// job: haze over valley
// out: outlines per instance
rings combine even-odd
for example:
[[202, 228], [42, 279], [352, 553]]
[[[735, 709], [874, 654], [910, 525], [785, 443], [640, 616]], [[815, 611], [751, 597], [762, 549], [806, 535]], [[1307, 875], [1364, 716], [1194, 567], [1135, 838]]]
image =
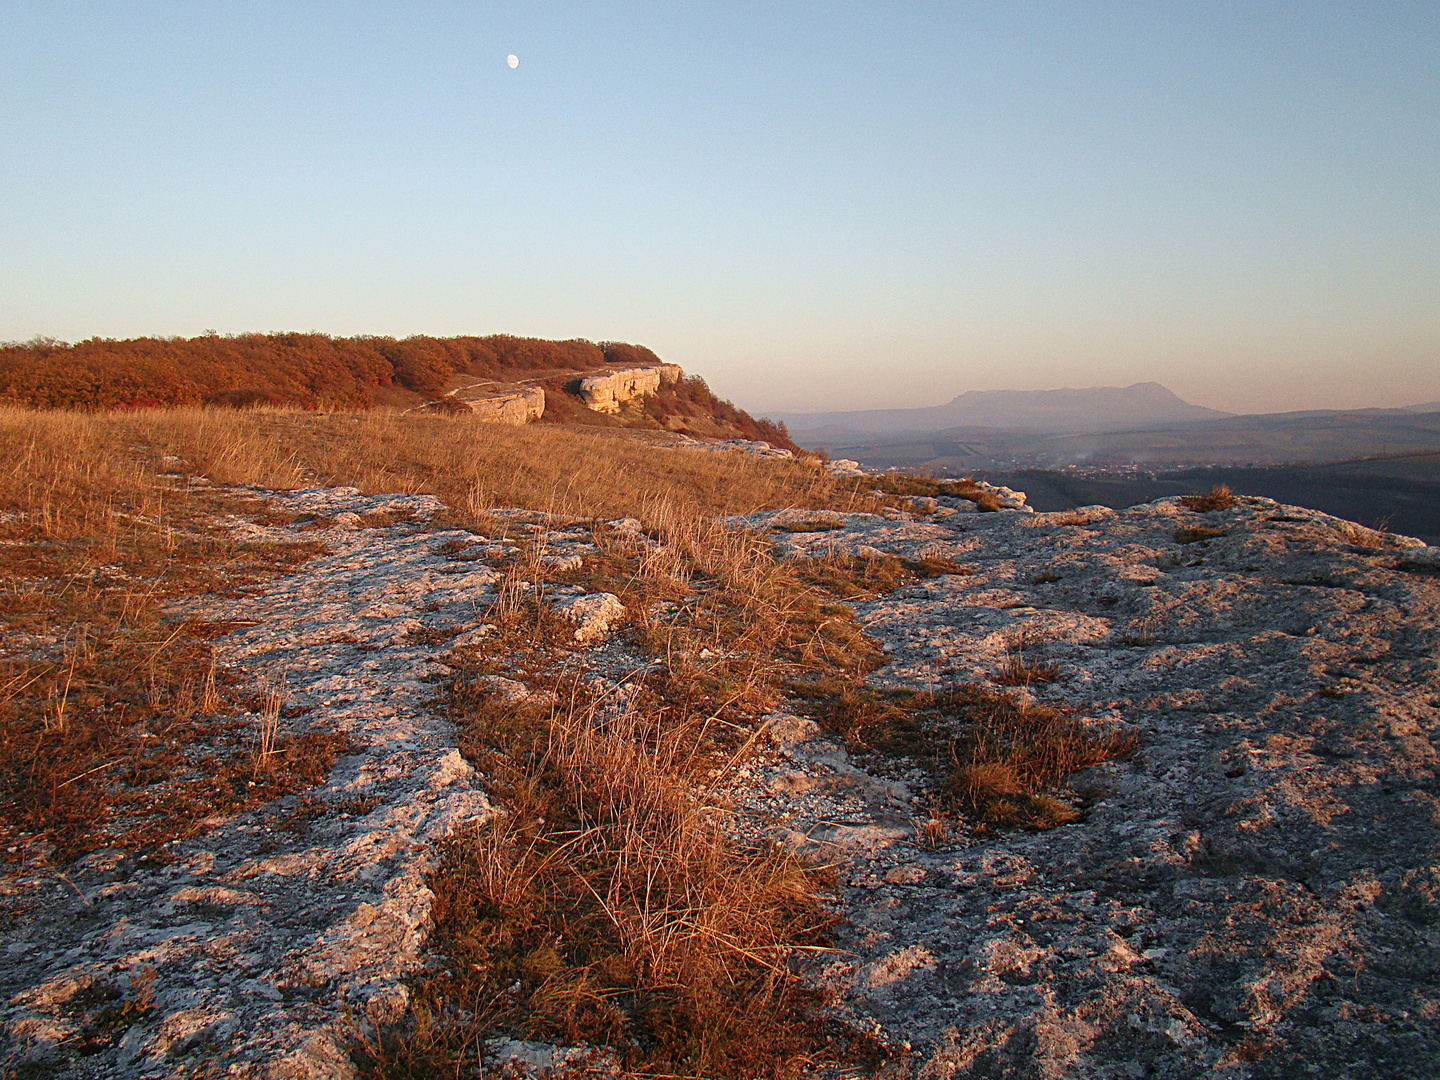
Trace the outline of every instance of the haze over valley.
[[1312, 507], [1373, 526], [1383, 525], [1437, 542], [1440, 538], [1440, 403], [1430, 402], [1399, 409], [1324, 410], [1236, 416], [1190, 404], [1156, 382], [1120, 387], [1065, 388], [1047, 391], [969, 391], [942, 405], [927, 408], [777, 415], [798, 444], [877, 469], [900, 469], [938, 476], [975, 475], [1026, 490], [1038, 510], [1063, 510], [1093, 502], [1119, 508], [1224, 482], [1239, 491]]

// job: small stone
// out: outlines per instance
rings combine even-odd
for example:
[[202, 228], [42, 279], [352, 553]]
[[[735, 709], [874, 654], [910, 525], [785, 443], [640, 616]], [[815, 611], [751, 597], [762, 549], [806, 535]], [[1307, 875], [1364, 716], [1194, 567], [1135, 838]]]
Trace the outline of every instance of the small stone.
[[626, 609], [617, 596], [610, 592], [584, 595], [558, 606], [556, 610], [559, 615], [577, 625], [574, 637], [578, 643], [589, 645], [599, 643], [607, 637], [612, 626], [626, 614]]
[[477, 691], [497, 697], [505, 704], [514, 704], [526, 701], [532, 696], [532, 691], [524, 683], [497, 675], [491, 675], [476, 679], [472, 684]]
[[815, 721], [790, 714], [781, 713], [765, 716], [766, 734], [779, 749], [788, 750], [822, 737], [822, 728]]

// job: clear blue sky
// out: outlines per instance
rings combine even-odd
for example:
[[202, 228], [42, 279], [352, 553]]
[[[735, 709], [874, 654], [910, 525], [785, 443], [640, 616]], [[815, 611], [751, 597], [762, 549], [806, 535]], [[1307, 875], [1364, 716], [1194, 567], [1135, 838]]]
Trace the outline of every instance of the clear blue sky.
[[1196, 403], [1235, 410], [1406, 404], [1440, 398], [1440, 2], [1308, 2], [680, 3], [46, 2], [11, 0], [0, 6], [0, 340], [294, 329], [344, 334], [495, 333], [637, 341], [709, 378], [716, 389], [756, 411], [923, 405], [972, 389], [1102, 385], [1157, 379]]

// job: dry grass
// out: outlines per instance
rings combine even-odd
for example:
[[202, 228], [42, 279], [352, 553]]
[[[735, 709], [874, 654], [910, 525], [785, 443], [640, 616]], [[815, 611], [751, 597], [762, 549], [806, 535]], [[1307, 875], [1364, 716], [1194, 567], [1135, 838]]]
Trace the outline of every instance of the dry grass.
[[632, 714], [597, 723], [593, 702], [575, 693], [553, 714], [482, 701], [466, 703], [467, 750], [484, 766], [507, 804], [507, 816], [480, 831], [451, 839], [435, 879], [437, 942], [447, 953], [454, 975], [420, 989], [436, 1014], [454, 1002], [475, 1002], [477, 1015], [430, 1027], [419, 1047], [415, 1030], [370, 1042], [364, 1063], [374, 1075], [436, 1075], [470, 1061], [484, 1034], [502, 1030], [521, 1037], [611, 1046], [626, 1069], [649, 1075], [754, 1076], [796, 1074], [827, 1051], [816, 995], [797, 977], [797, 953], [822, 944], [830, 918], [816, 900], [825, 878], [778, 849], [744, 849], [728, 839], [692, 792], [698, 724], [674, 727]]
[[1037, 662], [1029, 659], [1021, 651], [1010, 651], [1007, 655], [1005, 661], [995, 679], [997, 684], [1003, 686], [1026, 686], [1056, 682], [1060, 677], [1061, 672], [1058, 664]]
[[1228, 485], [1221, 484], [1213, 487], [1202, 493], [1182, 496], [1179, 501], [1182, 506], [1196, 512], [1205, 512], [1229, 509], [1237, 505], [1239, 501]]
[[205, 492], [180, 490], [158, 479], [159, 455], [97, 417], [0, 409], [0, 449], [17, 466], [0, 475], [0, 619], [5, 649], [0, 656], [0, 848], [8, 860], [64, 862], [100, 844], [150, 844], [195, 832], [213, 814], [262, 801], [310, 779], [334, 755], [333, 739], [278, 740], [273, 768], [263, 777], [253, 776], [245, 724], [233, 714], [245, 691], [245, 674], [216, 668], [208, 641], [226, 627], [165, 618], [164, 607], [177, 598], [218, 591], [276, 573], [317, 551], [313, 546], [236, 544], [206, 522], [216, 510], [242, 508]]
[[[367, 1040], [358, 1055], [369, 1076], [437, 1075], [472, 1066], [484, 1039], [495, 1034], [610, 1045], [635, 1075], [786, 1076], [849, 1052], [819, 1018], [819, 1001], [799, 977], [805, 952], [824, 945], [826, 874], [777, 849], [746, 847], [729, 838], [705, 798], [756, 747], [761, 731], [755, 720], [782, 699], [785, 680], [800, 672], [853, 675], [873, 667], [878, 649], [855, 628], [850, 612], [790, 564], [774, 559], [769, 539], [686, 513], [670, 501], [653, 500], [639, 508], [652, 542], [623, 531], [597, 528], [598, 557], [553, 576], [617, 593], [634, 615], [628, 645], [662, 662], [634, 678], [622, 709], [594, 690], [558, 676], [572, 643], [543, 605], [528, 598], [491, 615], [497, 630], [472, 652], [454, 657], [462, 749], [492, 781], [508, 816], [485, 830], [452, 841], [432, 885], [437, 895], [437, 938], [453, 974], [420, 983], [409, 1023]], [[488, 688], [485, 676], [518, 677], [541, 692], [527, 702], [505, 703]], [[548, 572], [532, 548], [517, 557], [511, 569], [536, 582]]]
[[1083, 812], [1049, 794], [1072, 773], [1108, 760], [1129, 758], [1136, 746], [1136, 736], [1126, 732], [1094, 731], [1060, 708], [1023, 702], [973, 686], [957, 686], [936, 696], [933, 708], [951, 720], [956, 734], [948, 748], [950, 775], [944, 789], [945, 802], [985, 828], [998, 825], [1042, 829], [1079, 820]]
[[1375, 529], [1347, 521], [1340, 525], [1340, 534], [1346, 542], [1358, 547], [1369, 548], [1378, 548], [1395, 546], [1395, 542], [1391, 534], [1382, 529]]
[[[374, 412], [361, 414], [189, 409], [89, 415], [0, 407], [0, 447], [13, 467], [0, 476], [0, 614], [7, 650], [0, 658], [0, 812], [10, 857], [70, 857], [105, 839], [108, 824], [171, 820], [184, 830], [240, 795], [258, 798], [310, 753], [316, 755], [312, 775], [335, 749], [288, 741], [278, 724], [263, 725], [258, 744], [248, 722], [233, 716], [245, 675], [213, 671], [205, 627], [166, 619], [165, 606], [179, 597], [221, 592], [268, 577], [319, 549], [302, 544], [275, 549], [235, 543], [208, 523], [216, 511], [258, 512], [188, 483], [183, 476], [205, 476], [217, 484], [276, 488], [350, 483], [371, 492], [433, 492], [455, 508], [453, 519], [483, 525], [485, 511], [495, 506], [529, 506], [581, 517], [619, 518], [661, 503], [676, 522], [797, 504], [859, 506], [865, 501], [815, 468], [793, 462], [661, 448], [631, 434], [599, 429], [507, 428], [468, 418]], [[195, 789], [180, 802], [157, 795], [161, 777], [173, 786], [192, 775]], [[249, 772], [239, 793], [215, 775]], [[206, 782], [226, 796], [218, 802], [200, 797]], [[181, 751], [197, 744], [215, 746], [209, 757]]]
[[[3, 505], [84, 550], [121, 560], [130, 578], [151, 551], [145, 626], [175, 631], [162, 615], [168, 598], [230, 586], [239, 572], [258, 577], [263, 553], [239, 549], [202, 526], [207, 513], [227, 506], [201, 489], [171, 489], [160, 473], [204, 474], [217, 483], [285, 487], [349, 483], [370, 491], [432, 491], [454, 507], [450, 521], [513, 542], [514, 528], [486, 514], [493, 507], [520, 504], [578, 518], [639, 517], [657, 544], [596, 525], [600, 556], [564, 573], [547, 568], [533, 543], [512, 558], [495, 608], [493, 645], [460, 670], [465, 676], [530, 663], [527, 682], [552, 681], [573, 635], [536, 596], [538, 582], [566, 575], [619, 593], [632, 613], [631, 643], [666, 662], [644, 680], [647, 718], [595, 726], [583, 693], [566, 699], [566, 707], [510, 724], [461, 695], [469, 753], [486, 765], [511, 813], [503, 829], [455, 839], [435, 880], [440, 934], [455, 971], [418, 987], [407, 1023], [368, 1039], [368, 1071], [380, 1075], [432, 1075], [465, 1059], [481, 1029], [612, 1041], [636, 1067], [712, 1075], [784, 1075], [831, 1051], [794, 968], [801, 953], [821, 940], [823, 876], [779, 852], [743, 848], [728, 841], [698, 797], [756, 746], [755, 717], [781, 700], [783, 679], [794, 670], [864, 671], [879, 653], [832, 594], [771, 554], [769, 538], [714, 525], [713, 515], [801, 505], [874, 510], [876, 502], [804, 464], [664, 448], [602, 429], [506, 428], [435, 416], [188, 412], [83, 417], [10, 411], [0, 416], [0, 432], [52, 481], [49, 490], [2, 491]], [[69, 734], [110, 715], [119, 721], [108, 748], [89, 753], [103, 767], [120, 747], [141, 790], [174, 791], [196, 737], [227, 749], [215, 757], [223, 799], [203, 812], [273, 795], [292, 762], [330, 759], [285, 738], [279, 693], [236, 672], [211, 671], [207, 652], [174, 669], [94, 672], [59, 655], [35, 686], [17, 688], [49, 709], [29, 710], [38, 735]], [[166, 753], [132, 751], [138, 717], [83, 700], [92, 682], [123, 688], [137, 679], [151, 704], [174, 698], [196, 703], [196, 732], [149, 722], [147, 730], [167, 732]], [[100, 614], [51, 606], [36, 610], [40, 626], [70, 618], [95, 640]], [[117, 536], [108, 522], [141, 522], [135, 536]], [[488, 959], [480, 972], [460, 961], [478, 947]], [[178, 828], [174, 802], [152, 808]], [[95, 798], [113, 798], [115, 788], [98, 781]], [[60, 590], [65, 576], [51, 567], [45, 579]], [[470, 543], [443, 553], [464, 560]], [[33, 556], [34, 536], [16, 547]]]
[[897, 758], [905, 762], [918, 761], [931, 772], [934, 795], [929, 822], [921, 829], [924, 842], [938, 844], [956, 821], [981, 834], [997, 827], [1045, 829], [1080, 819], [1084, 811], [1055, 796], [1069, 774], [1108, 760], [1129, 757], [1137, 743], [1132, 733], [1093, 730], [1062, 708], [1030, 703], [970, 683], [935, 692], [883, 690], [853, 683], [795, 689], [810, 699], [810, 712], [825, 728], [842, 737], [850, 749], [877, 762]]
[[[272, 409], [249, 410], [191, 409], [101, 414], [46, 412], [0, 407], [0, 438], [16, 453], [17, 471], [38, 477], [18, 501], [42, 515], [55, 500], [47, 497], [58, 464], [89, 491], [155, 491], [154, 475], [165, 470], [206, 476], [219, 485], [250, 484], [273, 489], [349, 484], [368, 492], [432, 492], [457, 511], [475, 513], [491, 507], [522, 506], [578, 517], [617, 518], [634, 514], [638, 504], [655, 495], [714, 514], [739, 513], [797, 505], [851, 507], [866, 503], [845, 484], [807, 463], [667, 447], [662, 436], [617, 430], [536, 425], [514, 428], [469, 418], [388, 412], [328, 413]], [[103, 515], [104, 506], [90, 499], [91, 508]]]

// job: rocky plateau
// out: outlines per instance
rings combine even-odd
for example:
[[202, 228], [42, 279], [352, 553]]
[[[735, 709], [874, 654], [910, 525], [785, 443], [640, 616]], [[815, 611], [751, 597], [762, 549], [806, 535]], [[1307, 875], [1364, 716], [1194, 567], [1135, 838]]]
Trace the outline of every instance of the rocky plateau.
[[[770, 536], [780, 558], [826, 553], [943, 557], [952, 570], [855, 606], [859, 622], [887, 651], [875, 685], [929, 689], [966, 681], [1071, 709], [1088, 724], [1136, 733], [1137, 753], [1072, 776], [1060, 796], [1084, 811], [1078, 822], [1044, 832], [928, 832], [926, 778], [903, 762], [853, 759], [797, 709], [764, 717], [768, 739], [724, 791], [739, 835], [775, 837], [840, 868], [839, 940], [810, 973], [842, 1019], [892, 1049], [883, 1073], [896, 1078], [1425, 1077], [1440, 1059], [1440, 804], [1435, 728], [1440, 715], [1440, 549], [1262, 498], [1200, 513], [1171, 498], [1123, 511], [1025, 512], [1023, 495], [1006, 491], [995, 514], [959, 498], [915, 499], [911, 513], [848, 514], [796, 509], [730, 521]], [[235, 600], [196, 599], [183, 613], [241, 624], [216, 644], [221, 660], [277, 687], [297, 709], [287, 724], [344, 730], [352, 744], [319, 790], [223, 820], [146, 864], [101, 850], [69, 867], [9, 865], [0, 886], [10, 916], [0, 924], [0, 1076], [349, 1078], [346, 1033], [404, 1011], [407, 977], [426, 962], [434, 841], [494, 813], [483, 778], [460, 755], [439, 707], [452, 651], [482, 639], [508, 545], [435, 524], [436, 500], [339, 489], [250, 493], [259, 504], [324, 518], [327, 553]], [[623, 695], [627, 674], [653, 661], [627, 655], [611, 634], [626, 616], [616, 597], [548, 586], [534, 583], [575, 626], [574, 663]], [[592, 557], [591, 524], [519, 509], [495, 511], [550, 561]], [[142, 985], [149, 1005], [106, 1041], [78, 1048], [86, 1003], [132, 998]], [[1004, 687], [999, 673], [1017, 655], [1058, 668], [1055, 682]], [[565, 1050], [497, 1042], [493, 1054], [564, 1070]], [[238, 535], [293, 538], [295, 526], [229, 520]], [[472, 545], [465, 562], [441, 554], [448, 541]]]

